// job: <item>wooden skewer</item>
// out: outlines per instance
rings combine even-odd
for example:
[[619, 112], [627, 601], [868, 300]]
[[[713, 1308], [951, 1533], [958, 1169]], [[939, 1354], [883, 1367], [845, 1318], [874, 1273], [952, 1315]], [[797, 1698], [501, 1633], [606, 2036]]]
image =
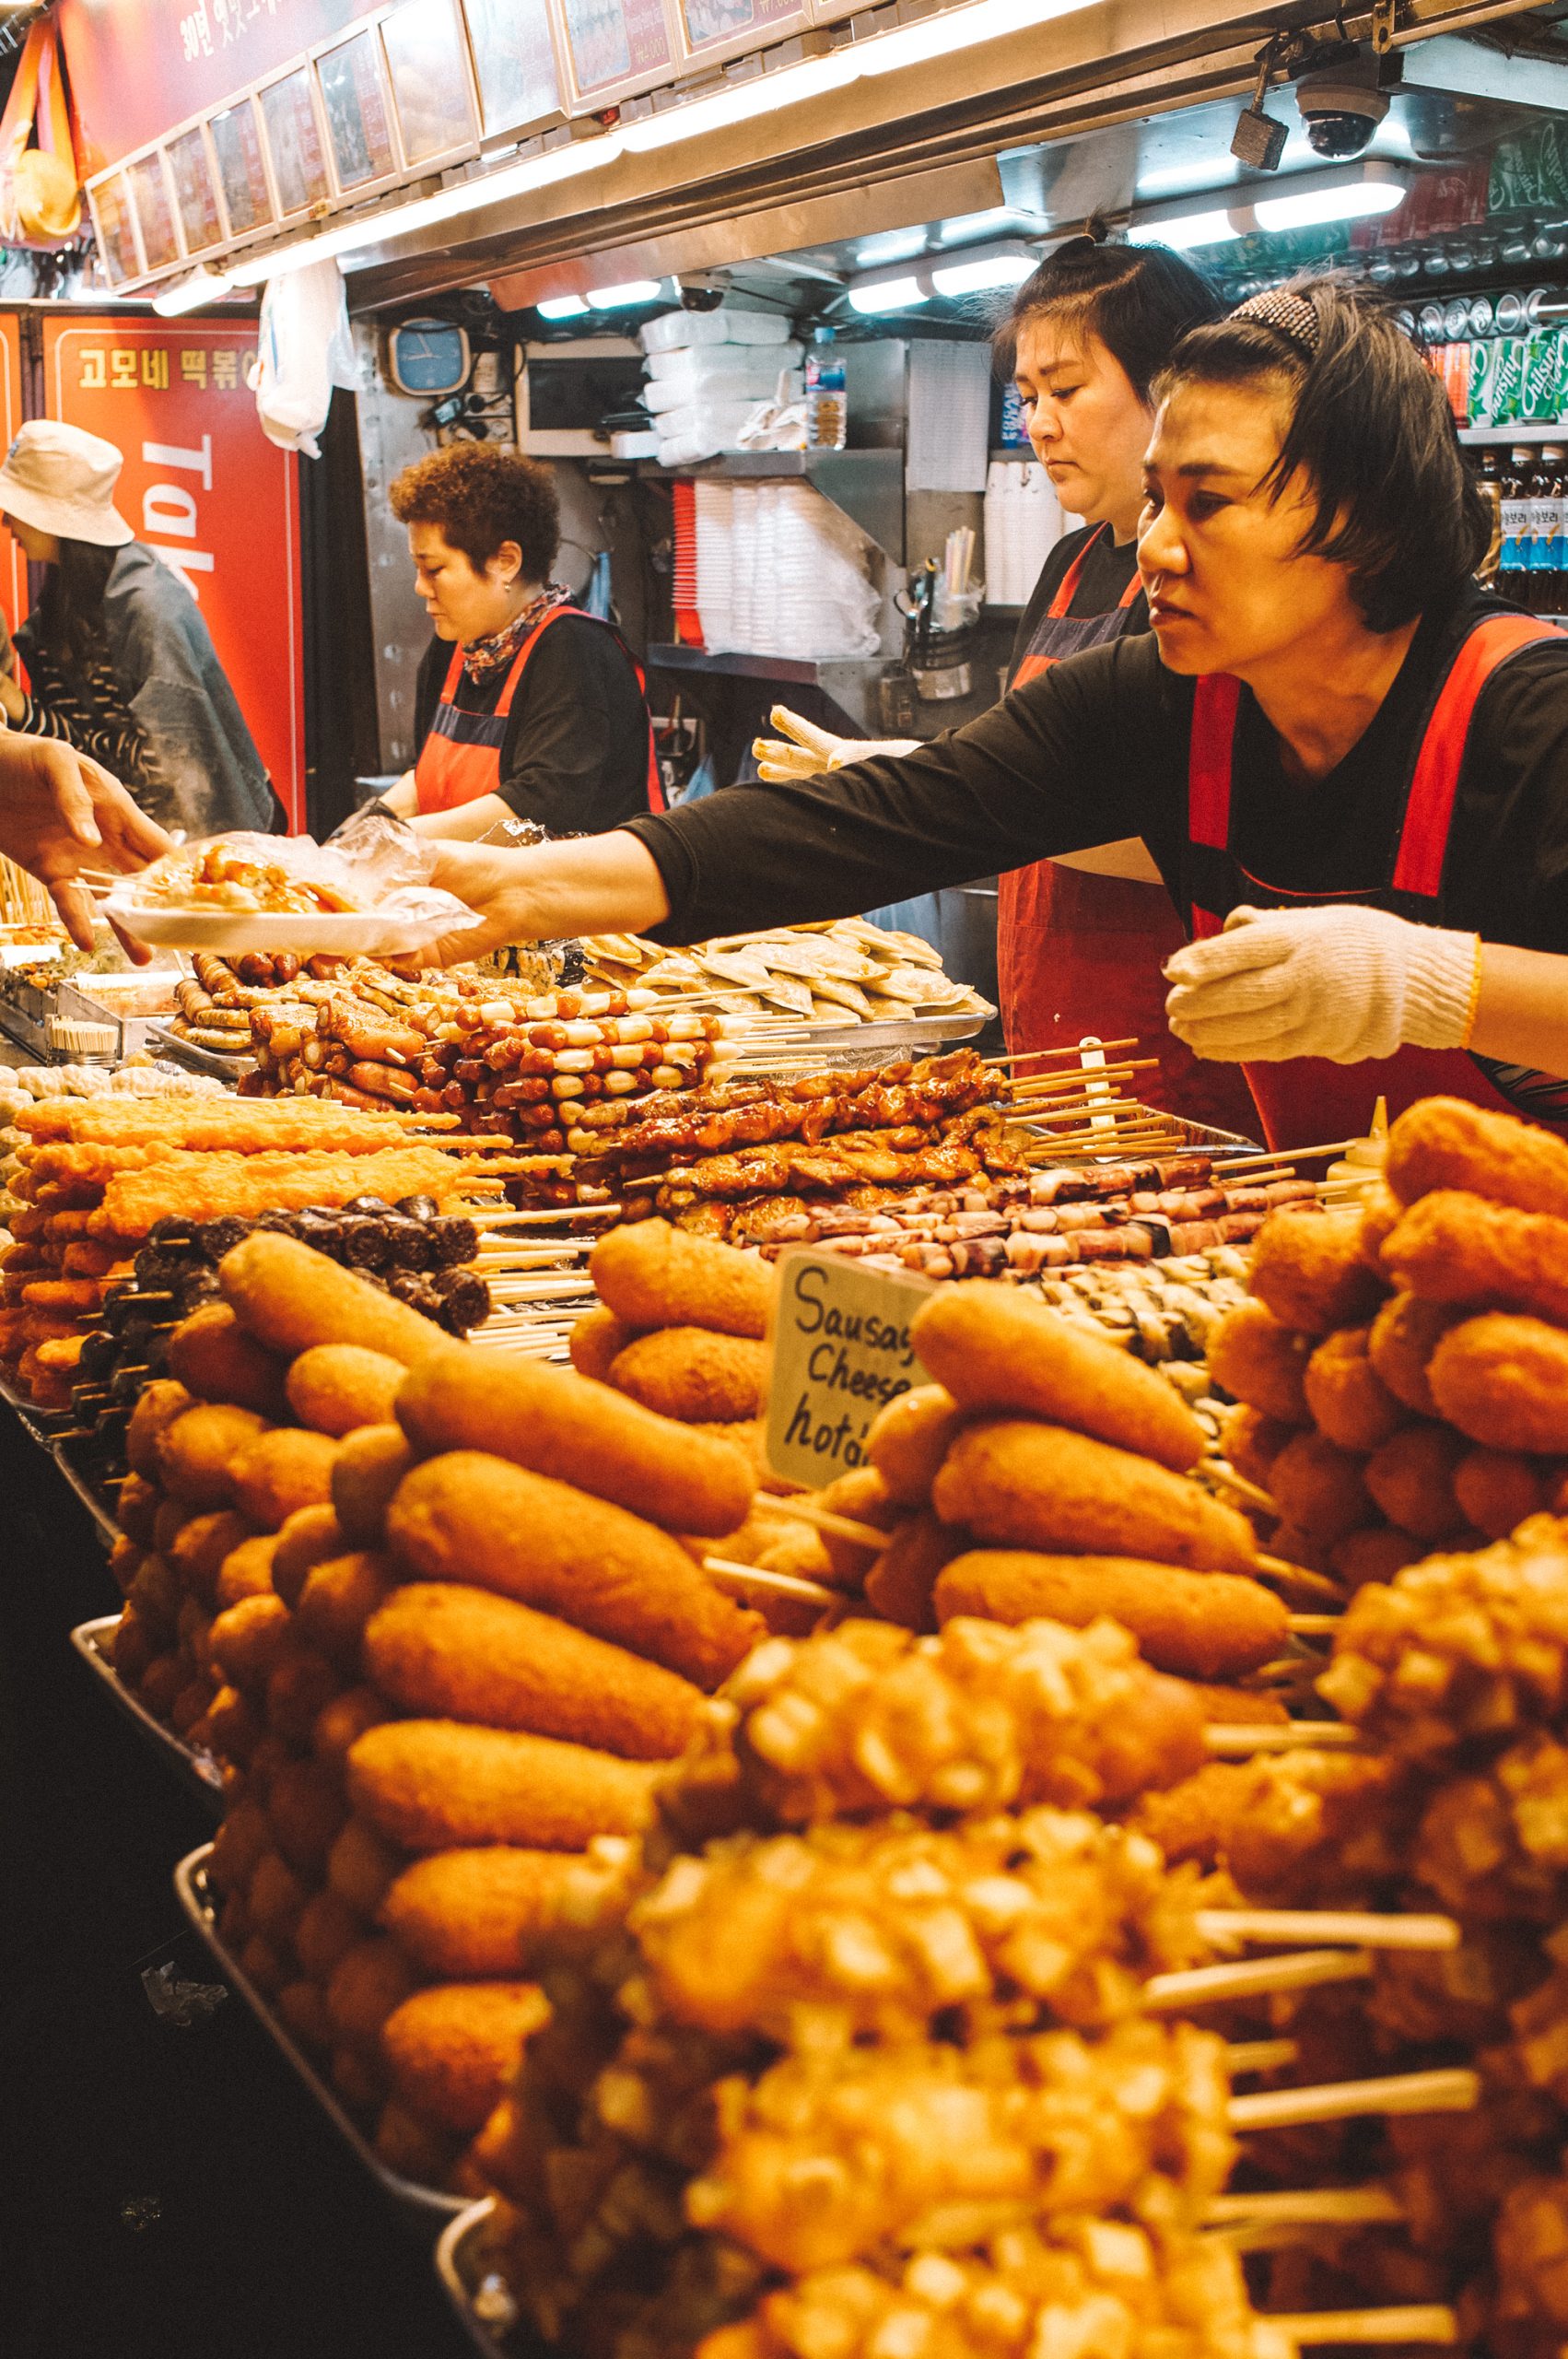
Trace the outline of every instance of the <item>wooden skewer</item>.
[[1321, 1658], [1315, 1655], [1304, 1654], [1276, 1660], [1246, 1675], [1243, 1684], [1251, 1687], [1313, 1684], [1321, 1673]]
[[1253, 1157], [1233, 1160], [1227, 1157], [1216, 1162], [1216, 1169], [1228, 1174], [1262, 1168], [1272, 1165], [1339, 1156], [1358, 1141], [1347, 1140], [1290, 1151], [1278, 1150]]
[[1151, 1978], [1143, 1986], [1142, 2001], [1145, 2011], [1157, 2013], [1185, 2012], [1196, 2007], [1277, 1992], [1303, 1989], [1319, 1985], [1365, 1978], [1371, 1974], [1373, 1962], [1369, 1952], [1342, 1949], [1314, 1950], [1176, 1971]]
[[1245, 2220], [1335, 2224], [1401, 2220], [1405, 2215], [1404, 2207], [1389, 2189], [1376, 2183], [1357, 2188], [1331, 2188], [1223, 2194], [1211, 2200], [1204, 2211], [1204, 2224], [1212, 2225]]
[[845, 1593], [803, 1578], [748, 1566], [720, 1557], [704, 1556], [703, 1567], [721, 1588], [740, 1595], [751, 1590], [763, 1590], [825, 1606], [844, 1602]]
[[1246, 1503], [1271, 1516], [1278, 1517], [1280, 1511], [1276, 1503], [1265, 1490], [1243, 1476], [1223, 1458], [1209, 1457], [1202, 1460], [1197, 1471], [1199, 1475], [1207, 1475]]
[[1294, 1614], [1287, 1616], [1287, 1626], [1297, 1635], [1330, 1635], [1336, 1631], [1342, 1618], [1341, 1614]]
[[602, 1216], [619, 1215], [624, 1208], [617, 1203], [599, 1205], [533, 1209], [515, 1209], [479, 1217], [477, 1224], [483, 1231], [488, 1232], [521, 1223], [544, 1224]]
[[1343, 1592], [1340, 1585], [1328, 1577], [1306, 1567], [1294, 1565], [1264, 1552], [1259, 1552], [1254, 1559], [1255, 1568], [1261, 1577], [1290, 1582], [1331, 1600], [1338, 1605], [1343, 1604]]
[[1232, 2076], [1286, 2068], [1298, 2060], [1299, 2046], [1294, 2039], [1281, 2038], [1230, 2043], [1227, 2048], [1227, 2061]]
[[890, 1534], [874, 1527], [837, 1515], [818, 1506], [811, 1495], [798, 1494], [784, 1499], [760, 1490], [753, 1499], [753, 1511], [793, 1520], [808, 1522], [836, 1537], [873, 1549], [879, 1555], [889, 1544]]
[[1441, 2305], [1414, 2305], [1399, 2307], [1297, 2314], [1259, 2314], [1272, 2330], [1302, 2345], [1347, 2343], [1366, 2345], [1419, 2342], [1451, 2345], [1460, 2339], [1457, 2313]]
[[591, 1289], [585, 1276], [557, 1278], [532, 1277], [499, 1278], [492, 1276], [487, 1280], [493, 1300], [505, 1304], [521, 1304], [569, 1298], [582, 1299], [591, 1304]]
[[1451, 1952], [1460, 1942], [1460, 1927], [1452, 1918], [1438, 1914], [1383, 1914], [1357, 1911], [1218, 1908], [1199, 1910], [1194, 1920], [1201, 1936], [1217, 1943], [1231, 1942], [1343, 1942], [1351, 1946], [1434, 1952]]
[[1399, 2115], [1472, 2110], [1480, 2100], [1480, 2074], [1463, 2067], [1441, 2069], [1301, 2088], [1259, 2092], [1231, 2098], [1228, 2110], [1231, 2128], [1240, 2130], [1268, 2129], [1376, 2115]]
[[1091, 1091], [1134, 1074], [1157, 1068], [1158, 1059], [1147, 1058], [1116, 1062], [1103, 1068], [1085, 1071], [1075, 1069], [1053, 1074], [1012, 1079], [1006, 1086], [1014, 1097], [1051, 1097], [1059, 1094], [1082, 1094], [1087, 1085]]
[[[1104, 1055], [1141, 1045], [1135, 1036], [1127, 1039], [1097, 1042], [1086, 1050], [1082, 1043], [1004, 1055], [985, 1059], [987, 1064], [996, 1066], [1016, 1065], [1028, 1062], [1082, 1057], [1085, 1053]], [[1094, 1072], [1099, 1068], [1085, 1066], [1085, 1071]]]
[[1363, 1743], [1360, 1731], [1342, 1722], [1296, 1719], [1285, 1723], [1245, 1724], [1212, 1724], [1204, 1731], [1207, 1748], [1212, 1756], [1244, 1758], [1257, 1753], [1286, 1751], [1305, 1746], [1314, 1749], [1356, 1750]]

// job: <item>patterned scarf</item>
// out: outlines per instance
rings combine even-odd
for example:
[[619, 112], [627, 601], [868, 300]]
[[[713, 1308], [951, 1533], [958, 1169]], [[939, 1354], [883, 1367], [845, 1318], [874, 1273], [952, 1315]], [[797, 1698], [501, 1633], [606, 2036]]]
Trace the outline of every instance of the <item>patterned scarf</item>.
[[494, 635], [463, 644], [463, 671], [471, 681], [481, 682], [509, 664], [526, 637], [554, 607], [570, 603], [570, 593], [563, 585], [552, 582], [504, 628]]

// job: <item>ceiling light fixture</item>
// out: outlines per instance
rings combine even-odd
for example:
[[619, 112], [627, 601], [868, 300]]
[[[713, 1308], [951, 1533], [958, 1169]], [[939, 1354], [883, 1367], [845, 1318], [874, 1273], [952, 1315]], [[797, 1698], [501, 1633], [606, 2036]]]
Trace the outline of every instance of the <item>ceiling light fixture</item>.
[[152, 309], [160, 316], [168, 318], [181, 317], [222, 299], [233, 290], [234, 281], [228, 274], [216, 274], [199, 266], [190, 276], [164, 288], [152, 299]]
[[851, 286], [847, 296], [850, 308], [862, 316], [873, 316], [916, 307], [930, 300], [930, 289], [914, 274], [906, 274], [898, 276], [871, 280]]
[[932, 288], [939, 296], [952, 298], [1016, 287], [1031, 276], [1036, 265], [1036, 257], [1024, 247], [977, 254], [974, 258], [960, 258], [932, 268], [930, 274]]
[[1408, 168], [1375, 158], [1350, 167], [1295, 174], [1283, 182], [1266, 183], [1279, 193], [1254, 195], [1258, 183], [1241, 184], [1223, 205], [1176, 202], [1138, 209], [1127, 232], [1129, 244], [1164, 244], [1178, 250], [1216, 244], [1254, 233], [1274, 234], [1382, 215], [1395, 209], [1409, 194], [1414, 177]]
[[570, 294], [542, 299], [534, 306], [540, 317], [549, 321], [558, 321], [585, 316], [591, 307], [580, 295]]
[[587, 303], [595, 310], [612, 310], [634, 308], [658, 300], [664, 290], [666, 282], [661, 278], [635, 280], [587, 290]]

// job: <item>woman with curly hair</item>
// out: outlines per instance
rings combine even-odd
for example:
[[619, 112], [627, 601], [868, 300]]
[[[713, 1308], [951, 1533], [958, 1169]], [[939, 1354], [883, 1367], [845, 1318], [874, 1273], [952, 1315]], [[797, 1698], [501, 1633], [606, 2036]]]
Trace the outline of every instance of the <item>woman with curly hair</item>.
[[575, 605], [567, 591], [550, 579], [559, 544], [558, 499], [550, 470], [511, 449], [467, 440], [439, 449], [405, 469], [392, 486], [391, 506], [407, 531], [417, 586], [437, 634], [419, 668], [415, 710], [419, 757], [385, 801], [423, 832], [466, 840], [486, 836], [508, 818], [532, 819], [553, 835], [599, 833], [663, 807], [640, 671], [614, 628]]

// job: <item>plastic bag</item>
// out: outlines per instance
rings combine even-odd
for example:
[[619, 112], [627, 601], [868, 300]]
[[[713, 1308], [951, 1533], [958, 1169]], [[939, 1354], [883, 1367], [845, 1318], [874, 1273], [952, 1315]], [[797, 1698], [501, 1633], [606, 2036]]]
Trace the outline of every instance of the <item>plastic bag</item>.
[[334, 385], [354, 391], [357, 381], [342, 276], [336, 261], [327, 260], [269, 280], [263, 299], [257, 354], [248, 376], [263, 431], [271, 441], [315, 459], [320, 455], [315, 438], [325, 425]]
[[[357, 811], [325, 846], [306, 836], [284, 839], [239, 831], [185, 845], [117, 885], [103, 906], [106, 917], [144, 943], [229, 955], [254, 950], [396, 957], [440, 937], [481, 923], [464, 903], [428, 886], [437, 857], [435, 846], [379, 804]], [[148, 891], [189, 876], [203, 856], [218, 845], [238, 862], [279, 874], [286, 880], [324, 886], [353, 905], [347, 910], [324, 912], [227, 909], [200, 898], [148, 899]]]

